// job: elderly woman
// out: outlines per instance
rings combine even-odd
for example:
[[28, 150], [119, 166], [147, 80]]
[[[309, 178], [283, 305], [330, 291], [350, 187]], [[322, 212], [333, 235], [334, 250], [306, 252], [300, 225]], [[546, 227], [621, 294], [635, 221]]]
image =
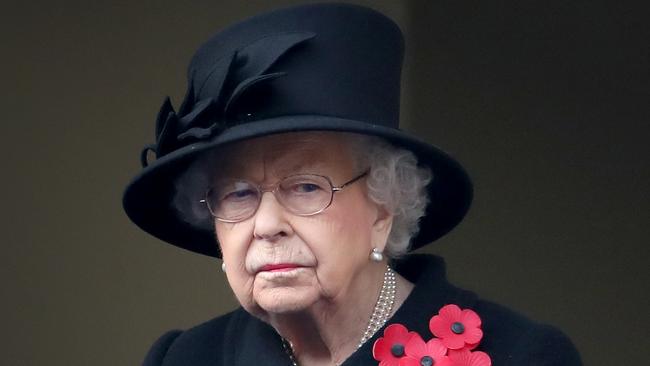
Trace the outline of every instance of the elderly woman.
[[[241, 308], [186, 331], [172, 331], [162, 336], [147, 354], [145, 365], [490, 365], [579, 365], [579, 357], [568, 339], [551, 327], [541, 325], [453, 286], [445, 280], [443, 261], [438, 257], [406, 254], [446, 234], [463, 218], [471, 200], [471, 185], [465, 171], [444, 152], [397, 129], [398, 123], [402, 35], [395, 24], [377, 12], [354, 5], [322, 4], [289, 8], [251, 18], [217, 34], [200, 48], [190, 63], [187, 96], [177, 113], [167, 99], [158, 114], [155, 144], [146, 147], [141, 158], [145, 169], [129, 184], [124, 197], [125, 211], [140, 228], [178, 247], [223, 259], [222, 268]], [[149, 163], [151, 150], [157, 159]]]

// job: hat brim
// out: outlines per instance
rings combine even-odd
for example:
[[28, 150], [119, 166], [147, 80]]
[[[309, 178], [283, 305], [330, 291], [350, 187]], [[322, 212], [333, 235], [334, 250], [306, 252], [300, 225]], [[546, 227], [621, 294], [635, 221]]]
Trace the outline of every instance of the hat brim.
[[382, 137], [395, 145], [412, 151], [417, 157], [420, 165], [429, 167], [433, 174], [433, 179], [427, 188], [430, 202], [427, 207], [426, 214], [420, 221], [418, 234], [412, 239], [411, 249], [416, 249], [436, 240], [450, 231], [461, 221], [467, 212], [472, 200], [472, 184], [467, 174], [460, 164], [440, 149], [397, 129], [353, 120], [327, 116], [313, 115], [297, 115], [265, 119], [237, 125], [224, 131], [210, 140], [198, 142], [176, 150], [156, 160], [143, 169], [128, 185], [123, 196], [123, 206], [129, 218], [143, 230], [166, 242], [191, 251], [219, 258], [221, 255], [213, 228], [201, 228], [185, 222], [171, 204], [175, 191], [174, 182], [199, 154], [216, 147], [252, 138], [287, 132], [310, 131], [336, 131], [357, 133]]

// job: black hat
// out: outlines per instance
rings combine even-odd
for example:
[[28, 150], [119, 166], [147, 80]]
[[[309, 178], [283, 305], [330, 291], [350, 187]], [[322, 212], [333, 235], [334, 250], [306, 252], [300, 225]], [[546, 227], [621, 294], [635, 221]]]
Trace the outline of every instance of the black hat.
[[[174, 182], [200, 153], [228, 143], [277, 133], [318, 130], [351, 132], [382, 137], [397, 146], [411, 150], [417, 156], [419, 164], [430, 167], [434, 177], [428, 188], [430, 202], [420, 223], [420, 231], [412, 240], [412, 248], [418, 248], [443, 236], [460, 222], [469, 208], [472, 196], [471, 182], [461, 166], [440, 149], [399, 130], [399, 105], [401, 64], [403, 56], [403, 37], [397, 25], [385, 16], [371, 9], [354, 5], [329, 3], [298, 6], [262, 14], [236, 24], [215, 35], [200, 47], [192, 59], [188, 71], [188, 90], [179, 111], [175, 111], [168, 98], [164, 101], [156, 121], [156, 143], [146, 146], [141, 156], [143, 169], [128, 185], [123, 197], [123, 205], [130, 219], [145, 231], [171, 244], [199, 253], [220, 257], [219, 251], [212, 225], [192, 225], [183, 220], [172, 204], [175, 191]], [[151, 163], [146, 160], [150, 150], [157, 156]]]

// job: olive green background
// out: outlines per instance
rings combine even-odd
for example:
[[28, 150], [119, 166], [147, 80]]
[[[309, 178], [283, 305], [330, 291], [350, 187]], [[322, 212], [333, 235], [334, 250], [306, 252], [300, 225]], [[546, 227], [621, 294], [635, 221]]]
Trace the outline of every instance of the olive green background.
[[[402, 118], [404, 127], [455, 155], [467, 168], [475, 181], [476, 199], [468, 218], [456, 230], [426, 250], [445, 256], [452, 281], [543, 322], [557, 325], [573, 339], [588, 365], [644, 364], [650, 355], [649, 287], [648, 80], [650, 34], [639, 2], [549, 1], [385, 1], [355, 1], [381, 10], [401, 24], [407, 39]], [[187, 328], [236, 306], [216, 260], [178, 250], [143, 233], [128, 221], [121, 208], [121, 193], [128, 180], [139, 171], [138, 154], [142, 146], [153, 141], [154, 116], [167, 93], [178, 106], [185, 89], [184, 70], [195, 48], [215, 31], [245, 16], [300, 1], [98, 1], [18, 2], [4, 5], [0, 17], [1, 74], [2, 232], [0, 283], [3, 330], [0, 339], [1, 365], [138, 365], [152, 342], [168, 328]]]

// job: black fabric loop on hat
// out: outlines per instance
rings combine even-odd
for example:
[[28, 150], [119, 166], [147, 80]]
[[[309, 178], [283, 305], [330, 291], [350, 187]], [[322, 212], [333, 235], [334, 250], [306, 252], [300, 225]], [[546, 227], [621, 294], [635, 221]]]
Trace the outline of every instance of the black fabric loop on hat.
[[144, 146], [141, 152], [140, 157], [141, 166], [144, 168], [148, 166], [149, 162], [148, 161], [148, 156], [149, 152], [157, 153], [156, 152], [156, 144], [149, 144], [145, 146]]

